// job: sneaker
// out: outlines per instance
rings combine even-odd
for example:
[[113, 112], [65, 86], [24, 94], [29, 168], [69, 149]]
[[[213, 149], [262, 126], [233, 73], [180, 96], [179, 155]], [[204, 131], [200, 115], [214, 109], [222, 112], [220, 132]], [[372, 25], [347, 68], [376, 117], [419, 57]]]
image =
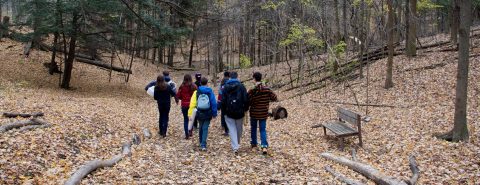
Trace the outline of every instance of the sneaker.
[[226, 132], [221, 135], [225, 136], [229, 136], [228, 132]]
[[267, 155], [268, 151], [268, 149], [266, 148], [262, 148], [262, 153], [263, 155]]
[[233, 150], [235, 155], [238, 155], [238, 150]]
[[257, 148], [259, 146], [256, 144], [251, 144], [251, 148]]
[[193, 129], [191, 130], [189, 130], [189, 137], [192, 137], [193, 135]]
[[207, 148], [203, 147], [202, 146], [201, 151], [207, 151]]

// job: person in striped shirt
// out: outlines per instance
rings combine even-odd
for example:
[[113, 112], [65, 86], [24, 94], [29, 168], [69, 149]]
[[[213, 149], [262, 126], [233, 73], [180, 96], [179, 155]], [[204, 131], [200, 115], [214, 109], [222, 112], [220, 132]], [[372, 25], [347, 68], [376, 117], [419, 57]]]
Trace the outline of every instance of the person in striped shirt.
[[251, 144], [252, 148], [256, 147], [258, 146], [257, 139], [257, 126], [259, 126], [261, 142], [260, 146], [263, 154], [267, 154], [268, 144], [267, 140], [266, 125], [266, 120], [268, 117], [268, 111], [270, 102], [278, 101], [276, 94], [262, 83], [262, 74], [259, 72], [255, 72], [253, 75], [253, 79], [255, 83], [255, 88], [248, 90], [248, 96], [250, 109], [249, 111], [250, 115], [251, 131]]

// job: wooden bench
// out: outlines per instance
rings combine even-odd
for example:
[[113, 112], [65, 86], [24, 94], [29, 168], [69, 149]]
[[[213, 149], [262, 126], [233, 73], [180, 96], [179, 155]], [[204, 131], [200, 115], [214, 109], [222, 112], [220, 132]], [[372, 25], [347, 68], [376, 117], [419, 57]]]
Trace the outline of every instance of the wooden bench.
[[346, 137], [353, 136], [358, 136], [359, 140], [359, 146], [363, 147], [361, 128], [361, 117], [360, 115], [349, 110], [338, 107], [337, 110], [338, 120], [320, 124], [312, 127], [312, 128], [323, 127], [324, 133], [326, 136], [326, 131], [327, 129], [331, 131], [339, 141], [342, 148], [343, 149], [344, 142], [344, 138]]

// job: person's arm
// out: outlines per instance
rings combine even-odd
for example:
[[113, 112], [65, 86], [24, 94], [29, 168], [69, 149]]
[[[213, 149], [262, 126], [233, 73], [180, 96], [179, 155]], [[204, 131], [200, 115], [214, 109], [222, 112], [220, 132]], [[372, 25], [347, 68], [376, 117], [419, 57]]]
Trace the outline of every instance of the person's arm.
[[179, 100], [177, 96], [176, 95], [176, 94], [171, 87], [167, 88], [169, 89], [169, 92], [172, 97], [174, 97], [176, 104], [178, 104]]
[[214, 95], [213, 89], [212, 91], [209, 98], [210, 98], [211, 101], [209, 102], [211, 103], [212, 115], [213, 117], [217, 117], [218, 112], [216, 111], [218, 111], [217, 108], [217, 102], [215, 98], [215, 93]]
[[245, 100], [244, 104], [245, 112], [249, 110], [249, 100], [246, 89], [243, 85], [242, 87], [242, 91], [243, 95], [242, 95], [244, 100]]
[[156, 81], [154, 80], [155, 81], [151, 81], [150, 84], [149, 82], [145, 88], [145, 92], [146, 91], [151, 87], [156, 85]]
[[278, 99], [276, 95], [273, 91], [270, 90], [270, 101], [274, 102], [278, 101]]
[[189, 107], [188, 114], [189, 117], [192, 116], [193, 110], [194, 109], [196, 108], [197, 100], [197, 95], [196, 97], [197, 91], [194, 91], [194, 92], [191, 98]]

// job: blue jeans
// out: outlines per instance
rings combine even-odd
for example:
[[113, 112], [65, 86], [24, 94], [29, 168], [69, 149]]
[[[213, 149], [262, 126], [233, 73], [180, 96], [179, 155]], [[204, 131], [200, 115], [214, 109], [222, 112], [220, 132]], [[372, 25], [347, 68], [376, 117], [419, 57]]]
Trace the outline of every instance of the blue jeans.
[[188, 115], [188, 111], [189, 107], [181, 107], [182, 115], [183, 113], [184, 123], [184, 127], [185, 137], [188, 137], [189, 136], [188, 125], [189, 119]]
[[170, 106], [163, 106], [159, 105], [158, 107], [159, 111], [159, 129], [160, 133], [159, 134], [163, 136], [166, 136], [168, 126], [169, 116]]
[[200, 124], [199, 131], [199, 135], [200, 147], [202, 148], [206, 148], [207, 146], [208, 128], [209, 128], [210, 120], [198, 120], [199, 124]]
[[252, 118], [250, 119], [251, 123], [251, 143], [252, 145], [256, 145], [258, 144], [257, 139], [257, 125], [259, 125], [260, 126], [259, 131], [260, 129], [261, 147], [263, 148], [267, 148], [268, 146], [266, 128], [266, 119], [256, 119]]

